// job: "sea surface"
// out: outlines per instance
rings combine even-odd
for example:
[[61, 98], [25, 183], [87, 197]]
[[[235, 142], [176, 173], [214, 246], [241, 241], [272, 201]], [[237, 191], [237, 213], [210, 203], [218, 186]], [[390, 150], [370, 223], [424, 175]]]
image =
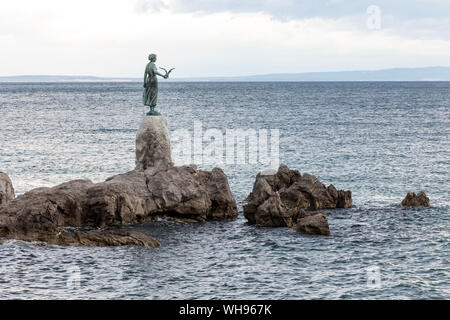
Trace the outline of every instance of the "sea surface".
[[[161, 247], [88, 247], [40, 246], [19, 241], [8, 241], [0, 247], [0, 298], [9, 299], [450, 299], [450, 86], [449, 82], [233, 83], [174, 83], [160, 81], [159, 110], [168, 118], [171, 133], [183, 129], [193, 132], [195, 121], [202, 124], [203, 130], [218, 129], [225, 134], [227, 129], [279, 129], [279, 162], [305, 173], [315, 174], [323, 183], [353, 192], [353, 208], [327, 211], [331, 236], [315, 236], [300, 234], [285, 228], [264, 228], [247, 224], [242, 212], [244, 200], [251, 190], [256, 173], [268, 167], [262, 164], [218, 164], [228, 176], [230, 185], [239, 207], [239, 218], [229, 221], [190, 224], [160, 220], [123, 228], [151, 234], [162, 243]], [[142, 85], [138, 83], [1, 83], [0, 88], [0, 170], [11, 176], [17, 195], [39, 186], [53, 186], [72, 179], [87, 178], [97, 182], [134, 168], [136, 133], [146, 111], [142, 103]], [[431, 207], [404, 209], [399, 205], [408, 191], [425, 191], [431, 200]], [[211, 169], [215, 165], [199, 163], [199, 169]], [[175, 156], [177, 165], [184, 164]]]

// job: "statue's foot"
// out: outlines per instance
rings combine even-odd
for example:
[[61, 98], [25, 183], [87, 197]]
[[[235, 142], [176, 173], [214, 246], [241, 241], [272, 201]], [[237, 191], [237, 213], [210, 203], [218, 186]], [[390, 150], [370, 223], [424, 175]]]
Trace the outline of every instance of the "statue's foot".
[[158, 112], [153, 109], [154, 110], [151, 110], [145, 115], [150, 116], [158, 116], [162, 114]]

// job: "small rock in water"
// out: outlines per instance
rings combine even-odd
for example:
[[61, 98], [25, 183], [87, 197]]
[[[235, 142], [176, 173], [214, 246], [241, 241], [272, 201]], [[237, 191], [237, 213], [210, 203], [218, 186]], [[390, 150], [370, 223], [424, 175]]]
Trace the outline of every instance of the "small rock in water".
[[316, 211], [304, 217], [299, 218], [297, 223], [296, 230], [299, 232], [311, 234], [330, 235], [330, 231], [325, 211]]
[[430, 206], [430, 201], [426, 194], [423, 192], [419, 192], [417, 195], [413, 192], [408, 192], [406, 196], [402, 202], [401, 203], [403, 207], [421, 206], [428, 207]]

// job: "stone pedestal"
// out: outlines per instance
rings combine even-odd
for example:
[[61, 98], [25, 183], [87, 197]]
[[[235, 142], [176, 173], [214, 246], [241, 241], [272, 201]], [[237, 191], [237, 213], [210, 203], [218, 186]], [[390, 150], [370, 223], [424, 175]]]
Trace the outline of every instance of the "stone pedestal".
[[173, 166], [169, 132], [168, 129], [168, 123], [166, 117], [161, 115], [159, 116], [146, 116], [140, 126], [136, 139], [136, 170], [143, 171], [150, 167], [155, 167], [159, 169], [167, 168]]

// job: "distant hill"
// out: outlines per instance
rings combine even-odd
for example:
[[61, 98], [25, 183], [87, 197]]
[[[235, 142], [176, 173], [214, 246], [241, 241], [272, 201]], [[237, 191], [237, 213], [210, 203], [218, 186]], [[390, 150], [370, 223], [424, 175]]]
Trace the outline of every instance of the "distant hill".
[[133, 82], [142, 81], [142, 79], [134, 78], [123, 78], [119, 77], [115, 78], [109, 77], [83, 76], [49, 75], [22, 75], [20, 76], [0, 76], [0, 82], [128, 82], [132, 81]]
[[427, 67], [423, 68], [399, 68], [370, 71], [350, 71], [328, 72], [294, 73], [288, 73], [270, 74], [234, 77], [221, 77], [199, 78], [191, 78], [185, 80], [192, 81], [450, 81], [450, 67]]
[[[227, 77], [204, 77], [182, 78], [171, 78], [170, 81], [185, 81], [189, 82], [198, 81], [222, 82], [229, 81], [246, 81], [250, 82], [255, 81], [450, 81], [450, 67], [425, 67], [421, 68], [398, 68], [370, 71], [350, 71], [328, 72], [294, 73], [285, 73]], [[141, 82], [143, 78], [123, 78], [119, 77], [115, 78], [106, 77], [84, 76], [67, 76], [45, 75], [24, 75], [22, 76], [8, 76], [0, 77], [0, 82]]]

